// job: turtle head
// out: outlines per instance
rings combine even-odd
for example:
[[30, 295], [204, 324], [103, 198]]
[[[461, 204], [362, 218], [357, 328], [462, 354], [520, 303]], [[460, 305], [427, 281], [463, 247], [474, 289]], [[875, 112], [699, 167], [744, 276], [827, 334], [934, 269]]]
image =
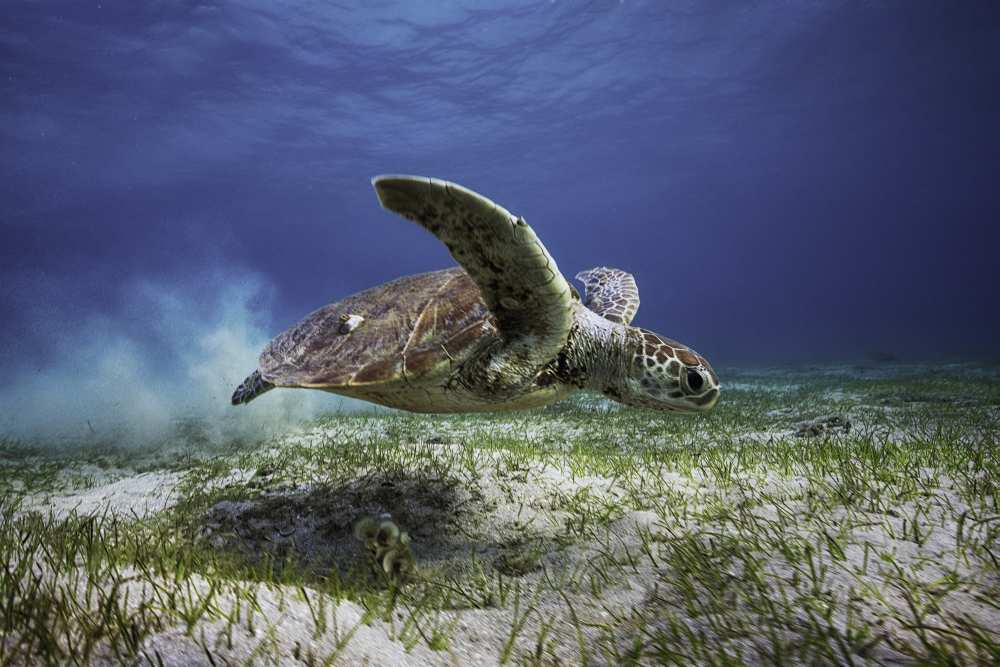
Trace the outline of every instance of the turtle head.
[[633, 406], [683, 412], [701, 412], [709, 410], [717, 403], [720, 395], [720, 384], [717, 376], [707, 360], [687, 346], [644, 329], [633, 328], [632, 361], [620, 386], [604, 393], [620, 402]]

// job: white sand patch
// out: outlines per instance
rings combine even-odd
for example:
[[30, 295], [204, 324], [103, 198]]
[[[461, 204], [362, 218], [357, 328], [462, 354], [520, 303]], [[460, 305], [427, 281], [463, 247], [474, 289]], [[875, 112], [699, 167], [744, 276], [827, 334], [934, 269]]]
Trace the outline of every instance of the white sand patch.
[[729, 390], [753, 392], [779, 392], [784, 393], [796, 391], [802, 388], [802, 384], [790, 383], [772, 383], [750, 382], [727, 382], [722, 386], [723, 391]]
[[74, 512], [79, 515], [99, 515], [105, 512], [114, 515], [146, 517], [164, 510], [175, 504], [178, 499], [176, 488], [182, 477], [180, 473], [160, 471], [143, 473], [126, 477], [85, 489], [35, 495], [29, 494], [24, 497], [23, 509], [45, 513], [52, 512], [55, 517], [63, 518]]
[[[150, 637], [144, 643], [144, 649], [154, 660], [139, 660], [140, 665], [157, 665], [161, 658], [164, 665], [180, 667], [212, 665], [202, 646], [204, 637], [216, 660], [222, 659], [231, 664], [309, 664], [309, 654], [319, 663], [335, 653], [338, 665], [412, 665], [489, 664], [496, 661], [496, 654], [462, 651], [471, 662], [455, 663], [455, 656], [445, 652], [436, 652], [419, 644], [407, 648], [394, 635], [398, 630], [394, 625], [368, 615], [361, 606], [347, 601], [332, 604], [328, 599], [325, 623], [320, 633], [309, 605], [298, 589], [291, 587], [252, 586], [257, 607], [250, 621], [235, 625], [230, 634], [227, 622], [219, 620], [199, 626], [204, 632], [190, 637], [183, 628], [173, 628]], [[230, 594], [223, 594], [213, 602], [219, 609], [228, 610], [246, 602]], [[193, 578], [199, 595], [205, 596], [210, 585], [202, 578]], [[317, 593], [305, 589], [314, 605], [321, 603]]]

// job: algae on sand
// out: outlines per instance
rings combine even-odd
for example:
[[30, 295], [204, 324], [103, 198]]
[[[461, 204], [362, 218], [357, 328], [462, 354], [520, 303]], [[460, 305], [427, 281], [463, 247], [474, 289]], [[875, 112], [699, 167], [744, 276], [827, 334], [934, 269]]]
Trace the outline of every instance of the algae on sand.
[[[58, 452], [7, 441], [0, 452], [4, 497], [0, 511], [0, 591], [0, 664], [137, 662], [141, 664], [311, 663], [431, 664], [721, 663], [1000, 662], [1000, 384], [995, 369], [878, 369], [878, 373], [830, 367], [801, 371], [731, 371], [735, 387], [709, 416], [674, 418], [632, 409], [595, 410], [593, 396], [532, 412], [468, 417], [340, 413], [309, 423], [301, 432], [231, 447], [206, 445], [182, 455], [80, 448]], [[377, 575], [352, 531], [357, 519], [387, 513], [409, 532], [416, 569], [404, 584]], [[795, 437], [797, 425], [830, 417], [840, 415], [852, 425]]]

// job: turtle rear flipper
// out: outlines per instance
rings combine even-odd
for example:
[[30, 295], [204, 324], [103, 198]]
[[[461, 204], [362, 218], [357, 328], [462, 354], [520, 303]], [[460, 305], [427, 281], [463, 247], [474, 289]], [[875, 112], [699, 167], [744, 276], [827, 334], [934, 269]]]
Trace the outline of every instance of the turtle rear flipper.
[[233, 405], [236, 405], [248, 403], [258, 396], [274, 388], [275, 385], [263, 379], [259, 370], [255, 370], [252, 374], [245, 379], [237, 388], [234, 392], [231, 400]]

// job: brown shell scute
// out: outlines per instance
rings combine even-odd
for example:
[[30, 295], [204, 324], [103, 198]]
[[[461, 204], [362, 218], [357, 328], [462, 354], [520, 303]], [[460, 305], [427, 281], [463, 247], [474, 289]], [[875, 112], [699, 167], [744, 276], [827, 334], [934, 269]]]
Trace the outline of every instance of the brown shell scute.
[[[271, 342], [260, 356], [260, 369], [264, 378], [278, 386], [339, 387], [412, 379], [446, 365], [475, 347], [481, 338], [495, 333], [490, 315], [474, 282], [461, 267], [399, 279], [359, 293], [315, 311]], [[342, 316], [346, 314], [361, 316], [365, 320], [353, 331], [341, 333]]]

